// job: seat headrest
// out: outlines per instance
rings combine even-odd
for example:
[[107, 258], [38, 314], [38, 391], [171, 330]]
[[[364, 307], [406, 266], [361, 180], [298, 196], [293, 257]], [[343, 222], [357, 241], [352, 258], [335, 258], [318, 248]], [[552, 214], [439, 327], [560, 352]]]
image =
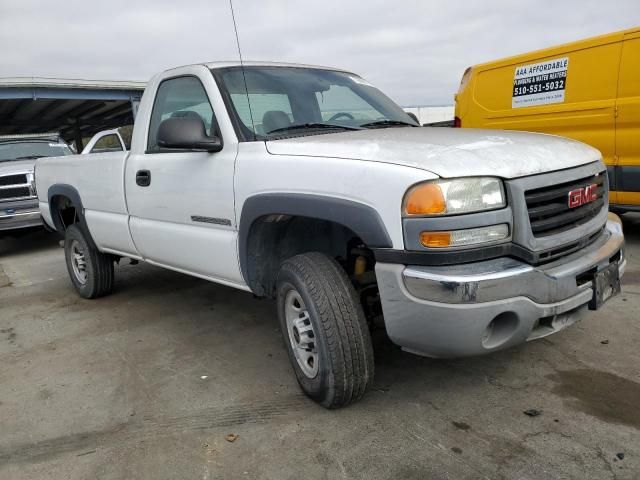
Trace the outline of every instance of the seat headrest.
[[262, 122], [265, 134], [273, 130], [291, 125], [291, 122], [288, 115], [283, 111], [267, 111], [263, 116]]
[[171, 116], [173, 118], [178, 117], [182, 117], [193, 118], [202, 120], [202, 117], [197, 113], [193, 111], [189, 111], [187, 110], [185, 111], [177, 111], [172, 113]]

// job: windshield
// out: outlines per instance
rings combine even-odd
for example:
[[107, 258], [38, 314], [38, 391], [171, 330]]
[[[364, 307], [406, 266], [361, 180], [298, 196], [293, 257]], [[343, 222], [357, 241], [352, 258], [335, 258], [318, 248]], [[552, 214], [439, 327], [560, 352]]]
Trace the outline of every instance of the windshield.
[[247, 140], [276, 138], [284, 136], [329, 133], [364, 128], [379, 128], [417, 125], [403, 110], [381, 92], [360, 77], [349, 73], [311, 68], [290, 67], [246, 66], [243, 72], [240, 66], [212, 71], [227, 99], [241, 139]]
[[73, 153], [65, 143], [59, 143], [49, 140], [45, 141], [29, 140], [16, 140], [12, 141], [0, 142], [0, 162], [25, 159], [32, 159], [44, 157], [71, 155]]

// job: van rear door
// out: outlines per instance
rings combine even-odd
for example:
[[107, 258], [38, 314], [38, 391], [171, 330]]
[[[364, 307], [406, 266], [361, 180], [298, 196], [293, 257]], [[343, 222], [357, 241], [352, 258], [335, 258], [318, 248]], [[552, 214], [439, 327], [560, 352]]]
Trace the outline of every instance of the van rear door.
[[616, 127], [616, 165], [611, 179], [612, 189], [617, 191], [617, 204], [627, 206], [635, 206], [640, 209], [640, 31], [625, 34], [622, 50], [618, 88]]

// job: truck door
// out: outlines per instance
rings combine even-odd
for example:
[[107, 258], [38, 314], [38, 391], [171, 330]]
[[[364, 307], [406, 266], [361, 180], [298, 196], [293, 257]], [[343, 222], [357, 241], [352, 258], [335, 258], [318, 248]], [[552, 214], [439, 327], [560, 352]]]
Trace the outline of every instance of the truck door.
[[612, 190], [616, 190], [616, 204], [623, 206], [634, 206], [640, 210], [640, 32], [634, 32], [626, 35], [623, 43], [618, 88], [616, 127], [616, 163], [612, 181]]
[[[237, 254], [237, 234], [234, 210], [233, 175], [237, 149], [237, 140], [221, 130], [214, 112], [224, 112], [223, 102], [209, 70], [202, 66], [181, 68], [182, 75], [162, 79], [158, 84], [153, 105], [141, 105], [141, 111], [145, 111], [146, 119], [139, 115], [137, 121], [146, 122], [139, 130], [146, 131], [146, 139], [135, 138], [139, 146], [130, 155], [125, 171], [125, 183], [131, 235], [138, 251], [145, 260], [176, 270], [224, 283], [242, 287], [244, 283], [240, 273]], [[208, 135], [221, 136], [224, 146], [220, 152], [184, 151], [167, 150], [159, 147], [156, 140], [158, 128], [162, 121], [173, 116], [198, 116], [204, 121]]]

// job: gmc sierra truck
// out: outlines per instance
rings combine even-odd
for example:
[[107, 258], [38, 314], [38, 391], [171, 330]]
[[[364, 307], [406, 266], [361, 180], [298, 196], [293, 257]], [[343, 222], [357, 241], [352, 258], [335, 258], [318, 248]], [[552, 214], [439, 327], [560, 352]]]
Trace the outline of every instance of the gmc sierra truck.
[[36, 194], [33, 172], [36, 159], [41, 157], [71, 155], [73, 153], [69, 147], [57, 133], [31, 134], [9, 135], [0, 136], [0, 233], [31, 227], [42, 226], [41, 217]]
[[620, 291], [620, 280], [625, 268], [624, 241], [620, 220], [608, 211], [608, 176], [599, 152], [585, 144], [555, 136], [517, 132], [419, 127], [403, 110], [361, 77], [342, 70], [291, 64], [218, 62], [176, 68], [155, 76], [146, 88], [135, 124], [130, 152], [112, 152], [38, 160], [35, 175], [40, 208], [46, 223], [64, 235], [66, 263], [72, 283], [81, 297], [97, 298], [114, 289], [114, 263], [123, 258], [144, 261], [276, 300], [282, 335], [298, 382], [306, 394], [329, 409], [359, 400], [373, 381], [374, 367], [370, 325], [382, 319], [389, 338], [407, 351], [436, 358], [486, 354], [548, 335], [567, 327]]

